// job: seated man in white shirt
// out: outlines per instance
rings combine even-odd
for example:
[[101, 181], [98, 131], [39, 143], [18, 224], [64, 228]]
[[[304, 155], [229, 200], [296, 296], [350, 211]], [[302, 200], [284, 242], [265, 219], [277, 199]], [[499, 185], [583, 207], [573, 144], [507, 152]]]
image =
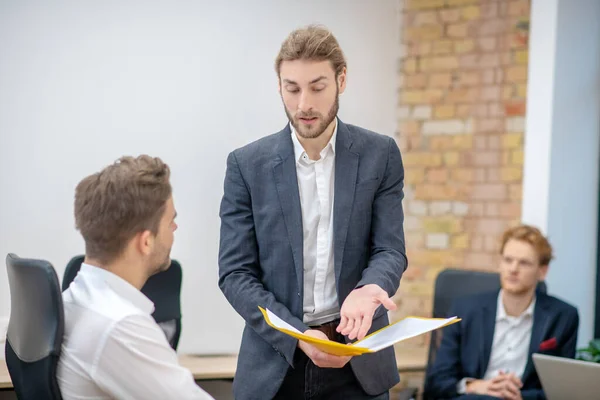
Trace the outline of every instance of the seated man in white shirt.
[[97, 399], [213, 399], [196, 385], [190, 371], [178, 365], [177, 355], [170, 346], [164, 333], [151, 316], [155, 306], [140, 290], [150, 276], [171, 266], [170, 252], [177, 226], [174, 220], [176, 216], [172, 195], [169, 167], [159, 159], [143, 155], [137, 158], [124, 157], [101, 171], [85, 178], [77, 186], [75, 196], [75, 224], [85, 240], [86, 257], [79, 273], [63, 295], [65, 322], [64, 340], [57, 373], [58, 382], [64, 399], [92, 398]]
[[442, 330], [442, 340], [432, 367], [428, 371], [425, 384], [425, 398], [444, 399], [505, 399], [509, 400], [546, 399], [532, 361], [532, 353], [541, 353], [570, 358], [575, 356], [579, 318], [576, 308], [556, 298], [536, 290], [538, 282], [545, 279], [552, 256], [552, 246], [536, 227], [522, 225], [513, 228], [504, 233], [501, 246], [500, 276], [501, 290], [462, 298], [454, 303], [448, 316], [458, 316], [463, 320]]

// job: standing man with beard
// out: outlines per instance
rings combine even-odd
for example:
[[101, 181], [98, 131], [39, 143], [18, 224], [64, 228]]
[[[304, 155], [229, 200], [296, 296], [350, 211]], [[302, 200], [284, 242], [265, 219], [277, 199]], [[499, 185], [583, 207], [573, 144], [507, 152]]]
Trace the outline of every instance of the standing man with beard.
[[281, 131], [229, 153], [220, 213], [221, 227], [219, 262], [219, 285], [227, 299], [246, 322], [234, 385], [235, 399], [387, 399], [389, 389], [399, 382], [393, 347], [355, 358], [333, 356], [271, 328], [264, 321], [258, 307], [266, 307], [305, 334], [342, 343], [352, 341], [389, 324], [386, 310], [396, 309], [390, 297], [395, 294], [407, 264], [404, 241], [402, 204], [404, 175], [400, 152], [393, 139], [343, 122], [337, 118], [339, 96], [346, 88], [346, 61], [337, 41], [331, 32], [316, 25], [293, 31], [283, 43], [275, 63], [280, 94], [290, 123]]
[[169, 167], [158, 158], [144, 155], [136, 158], [124, 157], [99, 172], [84, 178], [77, 186], [75, 193], [75, 223], [85, 242], [85, 259], [78, 274], [63, 295], [65, 324], [62, 350], [57, 369], [57, 379], [63, 399], [196, 399], [207, 400], [213, 398], [196, 385], [190, 371], [178, 365], [177, 355], [169, 344], [165, 335], [151, 315], [155, 305], [140, 291], [149, 277], [168, 268], [171, 264], [170, 253], [174, 238], [176, 212], [173, 201]]

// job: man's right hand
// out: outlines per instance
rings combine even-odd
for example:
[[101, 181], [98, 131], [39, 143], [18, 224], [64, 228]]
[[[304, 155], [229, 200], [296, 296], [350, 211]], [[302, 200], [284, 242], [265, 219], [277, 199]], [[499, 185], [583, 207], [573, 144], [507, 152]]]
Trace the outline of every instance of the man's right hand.
[[[298, 343], [298, 347], [309, 357], [316, 366], [323, 368], [342, 368], [349, 362], [352, 357], [350, 356], [336, 356], [323, 352], [312, 345], [306, 342], [300, 340]], [[312, 330], [308, 329], [304, 334], [310, 336], [320, 339], [329, 340], [325, 334], [318, 330]]]
[[478, 394], [492, 396], [507, 400], [521, 400], [520, 390], [522, 386], [521, 380], [515, 375], [511, 373], [501, 373], [490, 380], [475, 380], [468, 383], [467, 382], [466, 389], [467, 394]]

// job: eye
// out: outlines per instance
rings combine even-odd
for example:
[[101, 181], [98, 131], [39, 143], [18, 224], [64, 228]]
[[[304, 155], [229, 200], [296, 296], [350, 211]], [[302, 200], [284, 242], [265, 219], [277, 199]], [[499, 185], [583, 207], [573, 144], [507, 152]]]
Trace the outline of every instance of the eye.
[[289, 87], [285, 89], [290, 93], [298, 93], [299, 91], [299, 89], [295, 87]]

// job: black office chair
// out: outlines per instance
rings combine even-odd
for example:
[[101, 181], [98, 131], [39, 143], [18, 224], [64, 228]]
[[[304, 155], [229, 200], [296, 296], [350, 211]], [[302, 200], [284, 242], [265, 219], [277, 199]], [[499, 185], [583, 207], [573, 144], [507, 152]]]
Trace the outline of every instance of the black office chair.
[[5, 347], [6, 364], [18, 399], [23, 400], [54, 399], [62, 399], [56, 376], [56, 372], [62, 344], [64, 328], [64, 318], [62, 298], [58, 277], [52, 265], [48, 261], [20, 258], [13, 254], [8, 254], [6, 261], [11, 299], [11, 310]]
[[[178, 345], [181, 332], [181, 304], [180, 300], [182, 280], [182, 269], [180, 264], [177, 260], [172, 260], [171, 265], [168, 269], [152, 276], [148, 280], [141, 290], [154, 304], [155, 310], [152, 315], [165, 334], [169, 343], [175, 351]], [[63, 278], [62, 285], [62, 291], [66, 290], [75, 278], [80, 269], [84, 259], [84, 255], [79, 255], [72, 258], [67, 265]]]
[[[435, 283], [433, 306], [433, 318], [445, 318], [452, 317], [449, 313], [452, 305], [455, 300], [461, 297], [499, 290], [500, 288], [500, 278], [498, 273], [490, 272], [456, 269], [447, 269], [438, 274]], [[435, 360], [436, 354], [442, 339], [443, 328], [431, 332], [426, 373], [426, 377]], [[536, 290], [541, 293], [546, 293], [547, 289], [545, 282], [539, 282]], [[413, 396], [416, 396], [417, 388], [409, 388], [414, 391]]]

